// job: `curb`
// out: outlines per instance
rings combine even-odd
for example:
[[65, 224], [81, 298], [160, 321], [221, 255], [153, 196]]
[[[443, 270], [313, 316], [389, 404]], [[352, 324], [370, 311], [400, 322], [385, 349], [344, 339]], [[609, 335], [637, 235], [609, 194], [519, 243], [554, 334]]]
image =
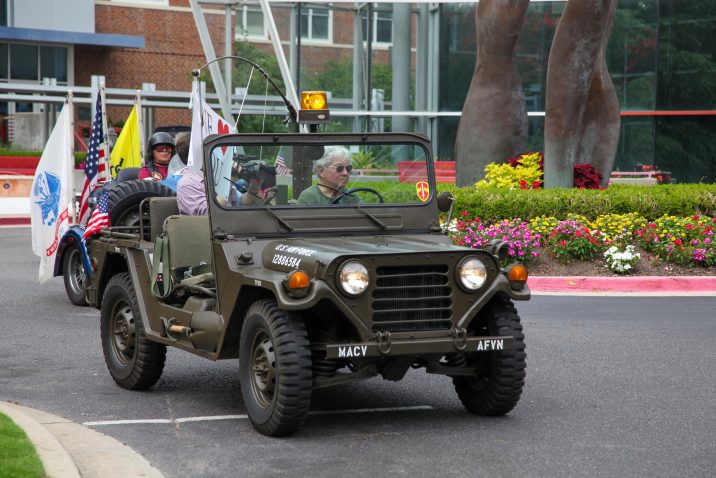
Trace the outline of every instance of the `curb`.
[[34, 446], [44, 468], [45, 475], [49, 478], [81, 478], [79, 472], [73, 460], [65, 449], [53, 435], [42, 425], [24, 413], [27, 408], [0, 401], [0, 411], [11, 418], [11, 420], [23, 430]]
[[128, 446], [111, 437], [61, 417], [37, 410], [5, 402], [0, 402], [0, 410], [12, 418], [26, 433], [37, 449], [48, 477], [68, 478], [118, 478], [133, 477], [164, 478], [164, 476], [143, 457]]
[[587, 292], [604, 293], [650, 295], [670, 294], [674, 293], [691, 294], [716, 295], [716, 276], [643, 276], [619, 277], [568, 276], [533, 276], [528, 279], [528, 285], [532, 292], [541, 293], [582, 293]]

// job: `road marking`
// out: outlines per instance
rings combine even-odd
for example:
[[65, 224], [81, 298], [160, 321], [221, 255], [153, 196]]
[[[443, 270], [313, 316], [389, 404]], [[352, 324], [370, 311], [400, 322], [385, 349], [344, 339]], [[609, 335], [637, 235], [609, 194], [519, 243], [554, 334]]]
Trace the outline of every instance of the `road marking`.
[[[230, 415], [208, 416], [189, 417], [170, 419], [138, 419], [82, 422], [82, 425], [93, 427], [120, 425], [147, 424], [171, 424], [208, 421], [231, 420], [239, 420], [248, 419], [248, 415], [241, 414], [239, 415]], [[432, 410], [433, 406], [423, 405], [417, 406], [395, 407], [357, 409], [315, 411], [309, 412], [309, 415], [332, 415], [345, 414], [368, 413], [395, 412], [421, 410]]]

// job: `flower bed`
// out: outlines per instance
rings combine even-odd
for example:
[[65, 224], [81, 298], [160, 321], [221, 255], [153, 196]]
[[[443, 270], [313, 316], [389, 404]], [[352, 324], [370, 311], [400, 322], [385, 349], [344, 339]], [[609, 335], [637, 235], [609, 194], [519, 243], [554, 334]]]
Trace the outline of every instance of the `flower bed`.
[[[548, 254], [563, 262], [574, 260], [590, 260], [602, 255], [606, 260], [607, 267], [614, 273], [629, 274], [638, 270], [640, 261], [665, 262], [695, 267], [712, 267], [716, 265], [716, 250], [713, 245], [713, 237], [716, 226], [716, 218], [697, 215], [682, 217], [665, 215], [651, 222], [637, 213], [617, 214], [604, 214], [591, 221], [583, 216], [571, 214], [560, 220], [551, 216], [540, 216], [527, 221], [515, 218], [488, 224], [477, 218], [470, 218], [468, 212], [463, 211], [458, 219], [453, 220], [449, 228], [450, 237], [455, 244], [473, 248], [485, 248], [494, 238], [509, 243], [507, 262], [520, 262], [526, 264], [541, 254]], [[635, 244], [651, 254], [643, 259], [635, 251]]]

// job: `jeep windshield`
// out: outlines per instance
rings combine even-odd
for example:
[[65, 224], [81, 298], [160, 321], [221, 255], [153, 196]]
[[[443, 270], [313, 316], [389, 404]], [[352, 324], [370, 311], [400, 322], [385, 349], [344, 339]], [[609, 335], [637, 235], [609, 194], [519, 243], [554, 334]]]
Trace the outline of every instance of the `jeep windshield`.
[[238, 236], [252, 235], [365, 233], [434, 232], [437, 218], [435, 183], [430, 145], [424, 137], [410, 134], [247, 134], [211, 136], [204, 142], [204, 158], [212, 229], [215, 234]]

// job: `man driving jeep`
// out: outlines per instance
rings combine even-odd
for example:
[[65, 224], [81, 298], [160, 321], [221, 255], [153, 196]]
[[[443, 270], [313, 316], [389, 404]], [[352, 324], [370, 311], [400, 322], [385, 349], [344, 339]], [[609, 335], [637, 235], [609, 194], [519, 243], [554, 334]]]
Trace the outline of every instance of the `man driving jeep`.
[[352, 170], [352, 154], [347, 148], [340, 146], [331, 146], [326, 148], [323, 156], [315, 162], [313, 170], [318, 179], [316, 184], [304, 190], [297, 199], [298, 204], [312, 205], [323, 204], [349, 204], [361, 202], [359, 197], [344, 193], [347, 184]]

